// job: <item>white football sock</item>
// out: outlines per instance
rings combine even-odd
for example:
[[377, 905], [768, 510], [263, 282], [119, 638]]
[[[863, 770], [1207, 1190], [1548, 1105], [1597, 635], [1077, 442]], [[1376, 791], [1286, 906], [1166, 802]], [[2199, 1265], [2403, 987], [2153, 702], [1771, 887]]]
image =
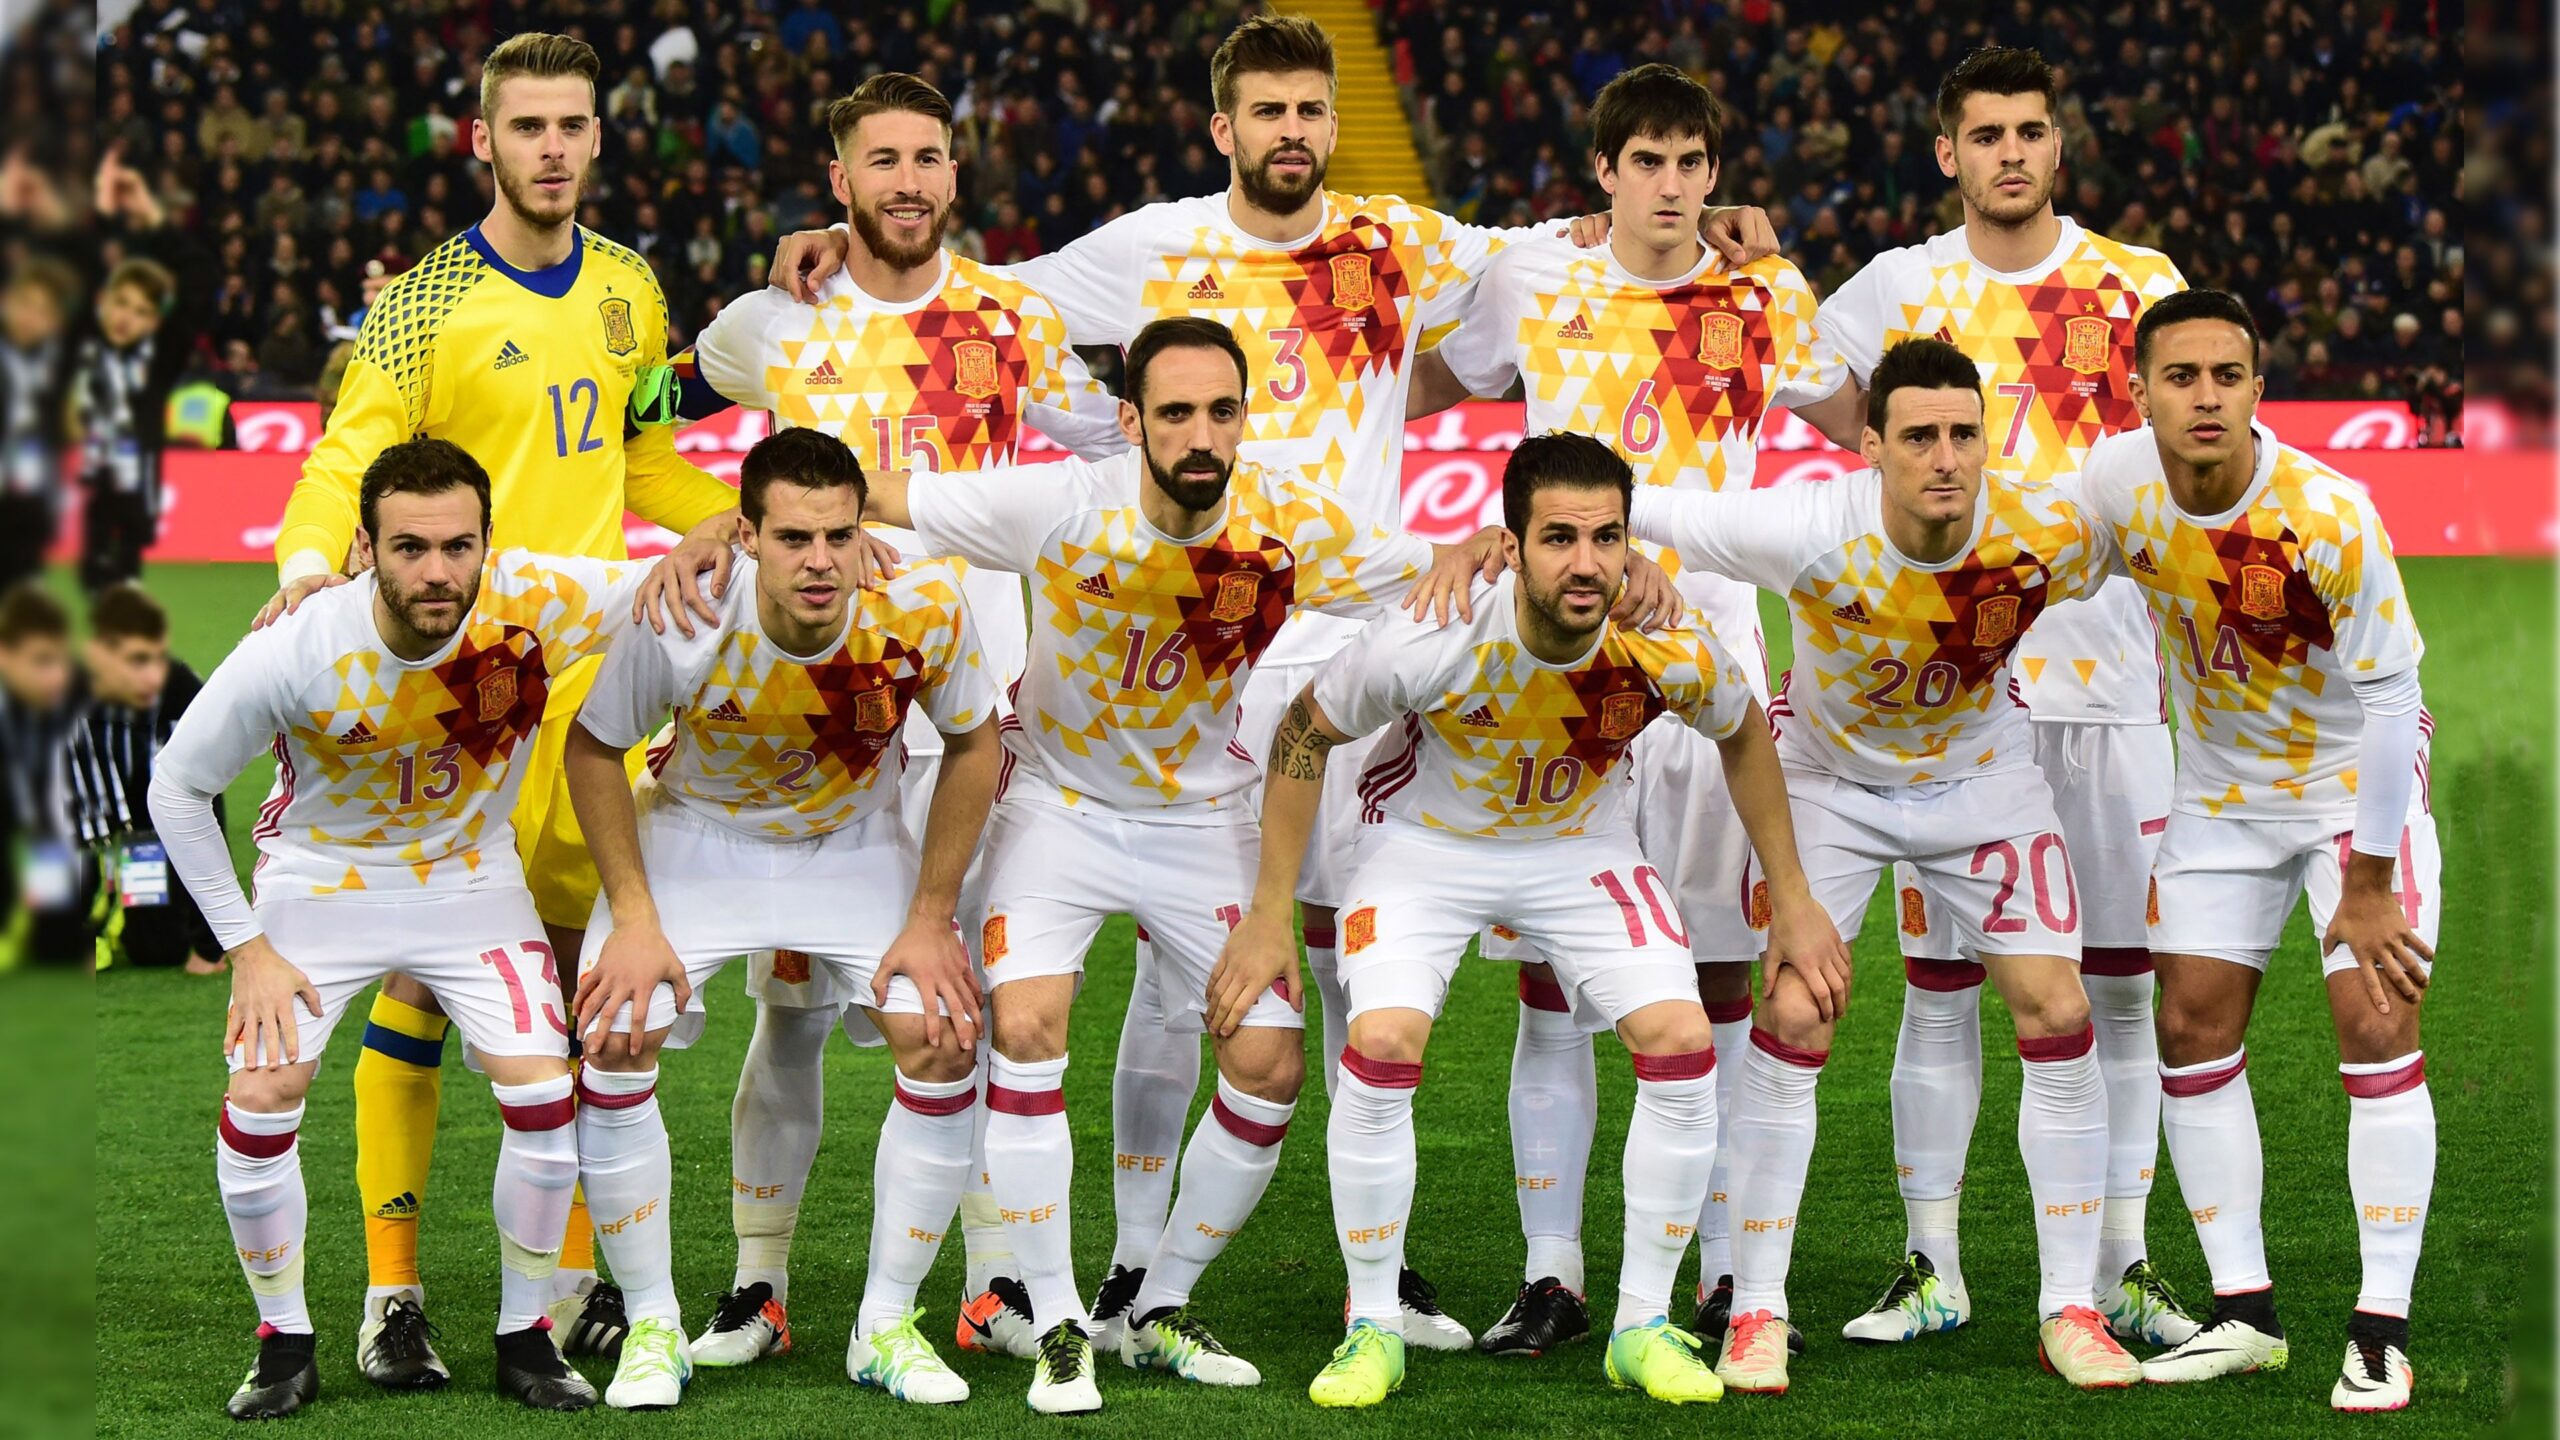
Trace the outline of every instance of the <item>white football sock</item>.
[[598, 1243], [622, 1290], [628, 1320], [658, 1319], [681, 1327], [681, 1315], [671, 1271], [671, 1158], [667, 1133], [654, 1091], [658, 1068], [632, 1072], [607, 1071], [591, 1064], [581, 1068], [577, 1082], [577, 1137], [581, 1177], [592, 1215], [597, 1216]]
[[1016, 1275], [1010, 1235], [994, 1202], [987, 1165], [985, 1143], [989, 1111], [984, 1099], [993, 1052], [991, 1044], [981, 1041], [973, 1077], [981, 1100], [973, 1109], [972, 1162], [966, 1175], [959, 1208], [959, 1218], [963, 1233], [967, 1296], [973, 1298], [986, 1292], [995, 1277]]
[[2269, 1288], [2261, 1214], [2263, 1195], [2263, 1158], [2259, 1128], [2246, 1071], [2246, 1050], [2195, 1066], [2161, 1068], [2164, 1130], [2185, 1204], [2193, 1219], [2216, 1294], [2232, 1294]]
[[1574, 1020], [1562, 989], [1553, 981], [1538, 981], [1524, 968], [1519, 978], [1521, 1000], [1509, 1088], [1510, 1135], [1515, 1164], [1516, 1191], [1526, 1245], [1525, 1281], [1553, 1277], [1578, 1295], [1586, 1290], [1581, 1228], [1587, 1164], [1596, 1129], [1598, 1094], [1592, 1038]]
[[497, 1334], [512, 1334], [542, 1323], [553, 1294], [553, 1277], [580, 1170], [570, 1075], [563, 1074], [548, 1080], [518, 1086], [492, 1084], [503, 1127], [492, 1192], [493, 1215], [499, 1239], [502, 1268]]
[[2096, 1281], [2101, 1291], [2118, 1284], [2127, 1268], [2147, 1257], [2144, 1217], [2158, 1157], [2161, 1097], [2153, 1006], [2155, 983], [2153, 974], [2091, 974], [2084, 971], [2083, 981], [2091, 1009], [2099, 1062], [2107, 1091], [2109, 1155], [2105, 1210]]
[[2375, 1064], [2341, 1064], [2340, 1069], [2350, 1100], [2347, 1162], [2352, 1196], [2357, 1211], [2363, 1275], [2356, 1310], [2378, 1315], [2406, 1318], [2431, 1195], [2437, 1149], [2437, 1128], [2421, 1052], [2413, 1053]]
[[789, 1259], [801, 1200], [823, 1133], [824, 1049], [842, 1014], [835, 1007], [801, 1008], [758, 1002], [754, 1034], [747, 1049], [732, 1110], [732, 1217], [739, 1253], [733, 1283], [738, 1289], [760, 1282], [769, 1284], [777, 1301], [788, 1302]]
[[859, 1334], [866, 1337], [899, 1323], [911, 1308], [950, 1225], [970, 1168], [976, 1089], [974, 1076], [946, 1082], [921, 1082], [893, 1070], [893, 1098], [883, 1122], [875, 1158], [869, 1262], [857, 1322]]
[[987, 1096], [986, 1159], [991, 1188], [1033, 1308], [1035, 1330], [1043, 1334], [1064, 1320], [1083, 1322], [1087, 1314], [1074, 1281], [1069, 1202], [1073, 1167], [1071, 1133], [1065, 1116], [1062, 1083], [1068, 1059], [1017, 1063], [997, 1054], [990, 1063]]
[[2052, 1319], [2067, 1306], [2090, 1306], [2101, 1229], [2108, 1155], [2106, 1095], [2090, 1027], [2073, 1035], [2017, 1039], [2024, 1069], [2017, 1133], [2035, 1209], [2041, 1283], [2038, 1317]]
[[1320, 1025], [1323, 1047], [1319, 1058], [1328, 1097], [1337, 1093], [1339, 1064], [1347, 1046], [1348, 1016], [1347, 994], [1338, 975], [1337, 927], [1308, 925], [1303, 932], [1310, 974], [1320, 1009]]
[[1798, 1050], [1755, 1028], [1742, 1058], [1748, 1066], [1738, 1089], [1736, 1111], [1726, 1127], [1731, 1156], [1735, 1291], [1732, 1312], [1738, 1315], [1766, 1309], [1782, 1319], [1789, 1316], [1785, 1288], [1800, 1206], [1816, 1134], [1816, 1086], [1829, 1052]]
[[1375, 1061], [1346, 1046], [1326, 1134], [1334, 1221], [1349, 1275], [1348, 1321], [1366, 1319], [1393, 1333], [1403, 1333], [1398, 1287], [1404, 1227], [1410, 1216], [1417, 1164], [1412, 1108], [1423, 1065]]
[[1294, 1104], [1267, 1100], [1239, 1090], [1220, 1074], [1213, 1103], [1196, 1128], [1181, 1162], [1180, 1190], [1156, 1252], [1141, 1259], [1148, 1271], [1128, 1314], [1133, 1323], [1160, 1310], [1185, 1304], [1202, 1272], [1222, 1252], [1259, 1203], [1275, 1171]]
[[1906, 1249], [1927, 1255], [1940, 1277], [1961, 1284], [1958, 1203], [1983, 1085], [1980, 985], [1985, 971], [1972, 963], [1906, 959], [1907, 983], [1890, 1084], [1897, 1183], [1906, 1208]]
[[1201, 1038], [1196, 1034], [1170, 1032], [1166, 1027], [1161, 974], [1155, 967], [1152, 942], [1140, 928], [1137, 943], [1137, 976], [1121, 1029], [1112, 1078], [1112, 1119], [1115, 1155], [1113, 1178], [1115, 1233], [1113, 1264], [1133, 1268], [1146, 1266], [1162, 1240], [1173, 1200], [1177, 1158], [1201, 1069]]
[[298, 1104], [288, 1111], [260, 1113], [237, 1109], [226, 1102], [220, 1118], [216, 1158], [219, 1189], [240, 1263], [253, 1294], [261, 1322], [281, 1333], [312, 1334], [304, 1293], [307, 1198], [296, 1141], [305, 1106]]
[[1706, 1194], [1718, 1147], [1718, 1116], [1713, 1071], [1718, 1061], [1712, 1048], [1690, 1054], [1633, 1057], [1637, 1095], [1621, 1163], [1626, 1229], [1614, 1331], [1666, 1318], [1678, 1270]]
[[[1697, 1296], [1702, 1300], [1719, 1279], [1732, 1274], [1730, 1184], [1731, 1144], [1719, 1143], [1708, 1194], [1701, 1211], [1698, 1228], [1700, 1264]], [[1749, 1041], [1752, 1002], [1748, 994], [1734, 1001], [1710, 1002], [1706, 1005], [1719, 1062], [1715, 1074], [1719, 1122], [1727, 1126], [1734, 1114]]]

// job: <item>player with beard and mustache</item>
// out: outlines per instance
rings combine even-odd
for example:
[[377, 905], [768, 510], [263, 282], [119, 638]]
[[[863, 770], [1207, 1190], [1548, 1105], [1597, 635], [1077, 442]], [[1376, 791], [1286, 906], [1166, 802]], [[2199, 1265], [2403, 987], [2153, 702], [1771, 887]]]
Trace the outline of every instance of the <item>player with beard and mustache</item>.
[[[487, 55], [471, 142], [493, 173], [497, 195], [487, 215], [386, 286], [368, 311], [325, 432], [309, 456], [286, 508], [275, 547], [283, 589], [259, 623], [326, 586], [347, 583], [361, 474], [386, 447], [419, 435], [457, 443], [490, 473], [493, 545], [604, 560], [625, 558], [625, 511], [691, 535], [673, 572], [726, 571], [736, 494], [676, 454], [666, 406], [666, 301], [642, 257], [574, 223], [580, 194], [598, 151], [594, 50], [575, 38], [527, 32]], [[434, 1142], [445, 1018], [426, 989], [394, 973], [373, 1006], [355, 1068], [359, 1189], [366, 1217], [369, 1287], [358, 1353], [366, 1377], [393, 1389], [439, 1387], [449, 1378], [427, 1337], [416, 1238]], [[562, 676], [527, 764], [514, 825], [524, 868], [554, 952], [575, 955], [598, 886], [568, 798], [560, 764], [570, 723], [595, 671], [589, 664]], [[574, 1212], [557, 1284], [557, 1320], [571, 1353], [610, 1353], [623, 1330], [619, 1294], [595, 1277], [592, 1236], [582, 1205]]]
[[[1074, 345], [1127, 345], [1142, 328], [1166, 317], [1201, 316], [1229, 326], [1248, 358], [1258, 391], [1241, 445], [1244, 458], [1296, 470], [1336, 491], [1361, 521], [1400, 530], [1403, 439], [1409, 377], [1425, 330], [1456, 320], [1493, 252], [1563, 225], [1501, 229], [1472, 225], [1399, 197], [1342, 195], [1323, 184], [1339, 134], [1333, 42], [1312, 19], [1264, 15], [1237, 26], [1211, 61], [1212, 139], [1231, 162], [1231, 187], [1221, 194], [1144, 206], [1053, 252], [1008, 269], [1058, 307]], [[1198, 1080], [1198, 1047], [1168, 1042], [1150, 949], [1143, 937], [1115, 1075], [1115, 1205], [1119, 1236], [1112, 1271], [1097, 1293], [1093, 1327], [1107, 1345], [1145, 1278], [1138, 1270], [1164, 1230], [1185, 1120]], [[1357, 745], [1333, 767], [1334, 784], [1304, 869], [1306, 938], [1323, 1004], [1327, 1086], [1344, 1037], [1340, 988], [1334, 983], [1335, 911], [1358, 823], [1355, 787], [1366, 745]], [[1358, 627], [1330, 616], [1299, 615], [1277, 639], [1246, 699], [1241, 744], [1259, 750], [1290, 699]], [[851, 235], [842, 229], [789, 236], [770, 273], [804, 299], [842, 264]], [[1407, 1337], [1431, 1349], [1465, 1349], [1473, 1340], [1466, 1328], [1440, 1310], [1432, 1287], [1409, 1268], [1402, 1275]], [[1700, 231], [1736, 265], [1776, 252], [1774, 234], [1759, 211], [1708, 211]], [[1593, 245], [1606, 235], [1605, 215], [1574, 222], [1574, 238]], [[989, 1298], [973, 1295], [970, 1309], [1002, 1324]]]
[[[1094, 383], [1068, 345], [1058, 311], [1019, 278], [940, 249], [955, 195], [950, 102], [912, 74], [876, 74], [828, 107], [831, 185], [854, 227], [847, 265], [806, 305], [770, 287], [727, 305], [676, 365], [686, 377], [686, 414], [707, 416], [734, 403], [770, 412], [777, 426], [821, 430], [848, 445], [865, 470], [965, 471], [1015, 463], [1029, 425], [1089, 459], [1123, 451], [1118, 401]], [[750, 956], [748, 989], [759, 1007], [732, 1114], [733, 1221], [739, 1249], [732, 1287], [691, 1349], [696, 1365], [741, 1366], [789, 1347], [789, 1254], [823, 1123], [822, 1048], [855, 996], [826, 967], [767, 951]], [[1030, 1357], [1033, 1337], [1023, 1314], [996, 1299], [997, 1284], [1016, 1297], [1009, 1250], [976, 1164], [962, 1224], [969, 1261], [959, 1344]], [[1027, 630], [1020, 575], [971, 566], [961, 580], [998, 688], [1020, 677]], [[945, 741], [921, 709], [909, 712], [901, 787], [908, 827], [921, 837]], [[961, 906], [974, 926], [973, 886]], [[912, 535], [891, 534], [911, 554]]]

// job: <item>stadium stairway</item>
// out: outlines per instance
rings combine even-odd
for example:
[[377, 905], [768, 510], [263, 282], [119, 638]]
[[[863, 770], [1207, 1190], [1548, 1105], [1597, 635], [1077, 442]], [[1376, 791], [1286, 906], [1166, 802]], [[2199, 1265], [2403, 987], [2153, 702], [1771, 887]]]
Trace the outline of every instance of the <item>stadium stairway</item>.
[[1343, 117], [1342, 134], [1328, 170], [1327, 188], [1354, 195], [1393, 195], [1430, 205], [1431, 190], [1414, 139], [1413, 129], [1396, 90], [1390, 53], [1378, 37], [1375, 19], [1366, 0], [1284, 0], [1277, 9], [1318, 21], [1332, 38], [1336, 51], [1338, 100]]

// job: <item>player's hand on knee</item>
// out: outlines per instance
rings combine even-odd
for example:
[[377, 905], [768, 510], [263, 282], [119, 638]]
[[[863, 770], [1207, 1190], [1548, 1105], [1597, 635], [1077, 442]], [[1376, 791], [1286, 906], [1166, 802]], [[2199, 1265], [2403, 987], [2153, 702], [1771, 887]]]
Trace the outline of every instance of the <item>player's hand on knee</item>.
[[1206, 1026], [1214, 1036], [1232, 1036], [1265, 990], [1277, 988], [1294, 1009], [1304, 1012], [1303, 987], [1298, 983], [1296, 942], [1284, 913], [1267, 916], [1259, 909], [1248, 912], [1242, 923], [1230, 933], [1206, 988]]
[[1764, 981], [1768, 995], [1775, 996], [1781, 972], [1792, 972], [1801, 980], [1822, 1022], [1835, 1023], [1844, 1015], [1849, 996], [1851, 962], [1849, 954], [1827, 912], [1806, 890], [1793, 895], [1772, 897], [1772, 913], [1764, 962]]
[[[689, 1005], [691, 989], [684, 966], [655, 924], [619, 925], [605, 940], [596, 962], [581, 974], [575, 998], [575, 1030], [590, 1057], [637, 1059], [643, 1052], [651, 999], [658, 984], [671, 984], [678, 1015]], [[618, 1053], [612, 1023], [627, 1004], [631, 1014]]]
[[349, 577], [339, 574], [302, 577], [285, 585], [259, 610], [252, 623], [252, 630], [262, 629], [284, 616], [296, 612], [303, 601], [322, 590], [347, 583]]
[[297, 999], [315, 1020], [323, 1014], [319, 994], [306, 976], [261, 936], [248, 941], [231, 953], [232, 992], [224, 1048], [226, 1056], [245, 1049], [245, 1066], [251, 1069], [280, 1069], [299, 1062], [298, 1021], [293, 1009]]
[[885, 1011], [892, 980], [903, 974], [921, 993], [926, 1041], [930, 1048], [942, 1048], [947, 1033], [951, 1047], [963, 1053], [975, 1049], [982, 1027], [978, 990], [965, 950], [954, 929], [948, 914], [937, 920], [923, 916], [912, 917], [884, 954], [874, 974], [872, 1008]]
[[2429, 984], [2427, 965], [2433, 961], [2432, 948], [2416, 933], [2395, 895], [2387, 888], [2376, 890], [2348, 884], [2343, 891], [2322, 943], [2323, 955], [2343, 944], [2348, 947], [2362, 975], [2367, 993], [2379, 1012], [2389, 1014], [2395, 997], [2415, 1006]]
[[821, 284], [842, 268], [849, 245], [846, 237], [830, 229], [795, 232], [782, 238], [768, 274], [769, 280], [785, 289], [798, 302], [814, 305]]
[[1777, 253], [1779, 246], [1773, 224], [1766, 210], [1755, 206], [1711, 207], [1702, 214], [1701, 238], [1721, 253], [1732, 265], [1739, 266]]
[[1631, 627], [1647, 631], [1658, 631], [1677, 621], [1685, 609], [1685, 603], [1667, 571], [1641, 554], [1629, 554], [1621, 592], [1611, 611], [1611, 619], [1623, 627]]

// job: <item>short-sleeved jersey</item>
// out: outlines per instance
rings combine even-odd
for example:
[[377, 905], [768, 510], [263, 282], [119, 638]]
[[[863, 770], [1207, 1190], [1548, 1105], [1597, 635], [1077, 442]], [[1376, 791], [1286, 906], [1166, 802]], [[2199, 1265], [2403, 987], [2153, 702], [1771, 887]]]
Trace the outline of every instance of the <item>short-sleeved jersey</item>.
[[2179, 715], [2177, 807], [2184, 812], [2252, 819], [2353, 819], [2363, 713], [2352, 684], [2416, 667], [2424, 649], [2387, 534], [2364, 488], [2253, 424], [2257, 464], [2245, 494], [2228, 512], [2208, 516], [2188, 515], [2171, 495], [2152, 430], [2147, 427], [2099, 443], [2082, 475], [2087, 507], [2113, 533], [2122, 561], [2163, 628]]
[[[1997, 272], [1974, 260], [1961, 228], [1877, 256], [1821, 305], [1818, 326], [1863, 385], [1888, 347], [1913, 336], [1947, 339], [1976, 362], [1984, 379], [1990, 466], [2029, 483], [2057, 481], [2079, 470], [2091, 444], [2142, 423], [2129, 393], [2135, 327], [2142, 307], [2186, 287], [2174, 264], [2157, 251], [2115, 242], [2064, 217], [2053, 254], [2019, 272]], [[2138, 597], [2120, 583], [2048, 612], [2018, 648], [2022, 692], [2037, 719], [2152, 724], [2164, 718], [2158, 651]]]
[[899, 735], [912, 707], [944, 734], [975, 730], [995, 713], [996, 683], [983, 664], [954, 565], [930, 563], [908, 567], [879, 588], [854, 590], [842, 635], [818, 656], [792, 655], [768, 636], [759, 616], [755, 562], [742, 559], [722, 602], [722, 620], [689, 638], [674, 630], [630, 634], [608, 653], [578, 719], [604, 744], [626, 749], [651, 737], [675, 708], [674, 730], [648, 754], [658, 785], [674, 800], [718, 823], [764, 840], [797, 840], [841, 830], [896, 806], [907, 760]]
[[1636, 534], [1674, 545], [1687, 562], [1783, 595], [1791, 613], [1795, 664], [1770, 708], [1783, 761], [1869, 786], [1913, 785], [2032, 766], [2027, 712], [2011, 681], [2011, 661], [2020, 635], [2048, 606], [2089, 592], [2107, 576], [2113, 549], [2077, 506], [2056, 488], [1985, 476], [1971, 542], [1944, 563], [1924, 564], [1902, 555], [1885, 533], [1881, 476], [1870, 469], [1827, 483], [1718, 494], [1638, 489], [1630, 520]]
[[281, 567], [313, 563], [321, 574], [339, 569], [358, 523], [358, 488], [363, 471], [385, 447], [423, 435], [451, 440], [473, 455], [492, 477], [492, 546], [607, 559], [625, 557], [625, 508], [670, 529], [687, 530], [736, 504], [735, 491], [677, 456], [671, 428], [630, 426], [627, 406], [639, 371], [666, 363], [667, 311], [659, 286], [642, 256], [581, 228], [569, 259], [542, 272], [517, 271], [500, 259], [475, 228], [443, 242], [382, 290], [366, 313], [331, 418], [288, 502], [274, 550]]
[[384, 645], [373, 613], [378, 571], [309, 597], [297, 613], [245, 638], [219, 666], [156, 762], [192, 789], [218, 793], [261, 751], [274, 754], [279, 772], [253, 827], [259, 898], [379, 894], [393, 898], [524, 885], [510, 818], [519, 779], [518, 750], [541, 722], [552, 678], [631, 629], [631, 603], [647, 564], [552, 557], [515, 549], [491, 557], [470, 616], [447, 645], [424, 661], [403, 661]]
[[1443, 626], [1398, 612], [1373, 624], [1317, 673], [1313, 696], [1334, 728], [1355, 737], [1394, 727], [1360, 777], [1362, 820], [1389, 818], [1440, 830], [1505, 839], [1535, 839], [1600, 833], [1633, 823], [1625, 757], [1639, 732], [1665, 712], [1714, 739], [1727, 738], [1747, 719], [1753, 699], [1743, 670], [1713, 637], [1697, 612], [1659, 633], [1638, 632], [1607, 622], [1586, 653], [1571, 663], [1552, 664], [1536, 657], [1519, 637], [1517, 574], [1507, 573], [1475, 593], [1473, 620]]
[[1004, 468], [916, 478], [909, 491], [910, 515], [926, 549], [1030, 577], [1031, 651], [1003, 735], [1013, 762], [1005, 792], [1182, 823], [1240, 823], [1259, 768], [1237, 741], [1240, 688], [1298, 606], [1365, 619], [1408, 590], [1432, 562], [1429, 544], [1355, 519], [1338, 494], [1295, 473], [1238, 461], [1222, 514], [1198, 535], [1177, 538], [1159, 532], [1142, 513], [1143, 454], [1133, 451], [1099, 463], [1071, 460], [1041, 467], [1036, 486], [1025, 470]]

